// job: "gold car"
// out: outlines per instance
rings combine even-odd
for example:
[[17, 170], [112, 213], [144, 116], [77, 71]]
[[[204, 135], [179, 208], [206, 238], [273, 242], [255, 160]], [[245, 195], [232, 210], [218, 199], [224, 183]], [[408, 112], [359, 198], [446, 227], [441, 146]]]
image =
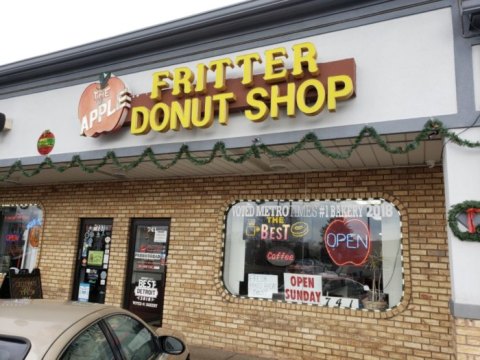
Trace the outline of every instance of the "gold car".
[[154, 329], [130, 312], [117, 307], [93, 303], [34, 299], [18, 299], [16, 300], [0, 300], [0, 359], [18, 360], [43, 359], [76, 360], [145, 360], [149, 359], [164, 360], [170, 359], [183, 360], [189, 359], [189, 352], [179, 333], [174, 334], [162, 328]]

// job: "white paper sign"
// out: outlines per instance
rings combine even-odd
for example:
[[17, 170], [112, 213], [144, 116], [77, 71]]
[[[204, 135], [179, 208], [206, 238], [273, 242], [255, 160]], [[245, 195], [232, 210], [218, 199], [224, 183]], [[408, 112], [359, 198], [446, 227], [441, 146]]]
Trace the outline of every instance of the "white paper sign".
[[155, 243], [159, 242], [162, 243], [166, 243], [167, 239], [167, 230], [165, 230], [162, 228], [156, 228], [155, 231], [154, 241]]
[[248, 297], [261, 298], [267, 298], [271, 299], [273, 294], [278, 292], [278, 275], [254, 274], [248, 274]]
[[285, 273], [284, 274], [285, 302], [286, 301], [298, 303], [317, 304], [321, 304], [322, 281], [322, 277], [318, 275]]

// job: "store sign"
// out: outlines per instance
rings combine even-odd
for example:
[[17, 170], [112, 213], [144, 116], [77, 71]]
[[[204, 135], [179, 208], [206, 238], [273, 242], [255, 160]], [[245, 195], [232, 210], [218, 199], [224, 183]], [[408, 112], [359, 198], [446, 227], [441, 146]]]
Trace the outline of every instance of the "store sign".
[[102, 73], [99, 82], [90, 84], [84, 91], [81, 96], [78, 108], [78, 117], [80, 121], [80, 131], [81, 135], [94, 137], [104, 133], [115, 131], [122, 127], [127, 117], [130, 106], [130, 97], [127, 89], [123, 81], [116, 77], [112, 77], [110, 73]]
[[340, 266], [347, 265], [352, 265], [359, 266], [365, 263], [370, 253], [371, 249], [370, 231], [367, 225], [364, 221], [357, 219], [335, 219], [330, 223], [325, 231], [324, 238], [324, 242], [329, 255], [331, 259], [335, 264]]
[[267, 261], [273, 265], [278, 266], [287, 266], [291, 264], [295, 261], [295, 256], [294, 251], [290, 249], [285, 247], [275, 247], [267, 251], [266, 257]]
[[[309, 239], [312, 235], [310, 231], [311, 227], [308, 222], [308, 218], [304, 221], [295, 221], [288, 212], [283, 216], [264, 216], [260, 213], [254, 218], [246, 218], [244, 233], [246, 239], [254, 239], [266, 241], [292, 241], [296, 240]], [[264, 209], [268, 209], [268, 207], [264, 207]], [[292, 218], [294, 222], [292, 225]]]
[[133, 305], [154, 308], [158, 308], [158, 297], [159, 293], [157, 284], [157, 280], [147, 277], [141, 277], [138, 281], [137, 285], [134, 289], [134, 296]]
[[[355, 96], [356, 78], [356, 66], [353, 58], [323, 63], [317, 63], [317, 51], [313, 43], [305, 42], [293, 45], [290, 49], [279, 47], [265, 50], [263, 54], [256, 52], [238, 55], [232, 58], [221, 58], [205, 63], [198, 63], [195, 68], [183, 67], [155, 72], [152, 76], [151, 92], [137, 95], [131, 98], [126, 87], [120, 79], [109, 74], [102, 74], [99, 82], [91, 84], [86, 88], [81, 97], [78, 112], [80, 123], [80, 134], [87, 136], [95, 136], [117, 130], [125, 123], [130, 123], [130, 132], [135, 135], [143, 135], [153, 131], [162, 133], [174, 130], [199, 128], [203, 129], [211, 127], [215, 121], [222, 125], [228, 125], [229, 115], [235, 112], [243, 112], [245, 119], [255, 123], [262, 122], [268, 118], [277, 119], [281, 117], [280, 113], [283, 109], [288, 117], [294, 117], [299, 113], [309, 116], [314, 116], [326, 109], [330, 112], [336, 112], [338, 102], [347, 100]], [[291, 68], [287, 68], [286, 62], [288, 58], [292, 59]], [[238, 74], [240, 69], [241, 77], [233, 78], [230, 73]], [[211, 74], [215, 80], [206, 81]]]
[[[313, 43], [306, 42], [294, 45], [289, 49], [281, 47], [266, 50], [263, 55], [256, 53], [241, 54], [233, 58], [224, 58], [213, 60], [207, 64], [199, 63], [196, 68], [182, 67], [157, 72], [153, 74], [151, 93], [135, 97], [132, 102], [131, 123], [131, 134], [142, 135], [151, 131], [162, 132], [173, 130], [211, 127], [215, 121], [222, 125], [228, 125], [229, 113], [236, 111], [243, 111], [245, 117], [252, 122], [262, 122], [269, 116], [274, 119], [280, 119], [280, 109], [284, 108], [288, 117], [295, 117], [298, 112], [311, 116], [318, 115], [325, 107], [331, 112], [336, 111], [338, 102], [348, 100], [355, 95], [355, 59], [348, 59], [324, 63], [317, 63], [317, 52]], [[236, 68], [241, 70], [243, 77], [228, 79], [228, 72]], [[293, 62], [292, 68], [287, 70], [285, 60], [291, 57]], [[215, 81], [207, 82], [208, 73], [214, 73]]]
[[284, 273], [285, 301], [296, 302], [294, 303], [321, 304], [322, 284], [322, 277], [319, 275], [295, 274], [289, 273]]

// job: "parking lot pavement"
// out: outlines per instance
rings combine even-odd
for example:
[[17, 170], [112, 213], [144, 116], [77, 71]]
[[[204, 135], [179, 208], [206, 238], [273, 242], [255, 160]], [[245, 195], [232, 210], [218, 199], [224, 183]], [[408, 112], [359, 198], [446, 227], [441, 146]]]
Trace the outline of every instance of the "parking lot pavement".
[[191, 360], [268, 360], [268, 358], [262, 358], [254, 356], [241, 354], [236, 353], [219, 349], [213, 349], [202, 347], [189, 345], [190, 353]]

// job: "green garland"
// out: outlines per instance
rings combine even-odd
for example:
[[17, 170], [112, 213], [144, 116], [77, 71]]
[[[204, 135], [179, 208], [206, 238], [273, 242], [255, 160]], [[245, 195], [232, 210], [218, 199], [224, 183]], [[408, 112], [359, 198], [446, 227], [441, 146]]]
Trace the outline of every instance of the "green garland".
[[465, 201], [455, 205], [449, 210], [448, 215], [448, 223], [450, 228], [455, 236], [459, 239], [463, 241], [480, 241], [480, 226], [477, 226], [474, 233], [471, 233], [467, 231], [461, 231], [458, 225], [458, 220], [457, 218], [459, 214], [464, 213], [469, 209], [473, 208], [476, 209], [480, 209], [480, 201]]
[[314, 133], [308, 133], [295, 145], [284, 151], [276, 151], [267, 145], [254, 143], [241, 155], [229, 155], [224, 142], [217, 142], [211, 151], [210, 156], [203, 158], [194, 156], [187, 145], [182, 145], [173, 159], [163, 165], [149, 146], [137, 159], [123, 164], [113, 151], [108, 151], [98, 164], [91, 166], [86, 165], [79, 155], [75, 155], [67, 165], [55, 165], [52, 160], [48, 157], [33, 170], [26, 170], [20, 160], [15, 162], [4, 176], [0, 177], [0, 181], [5, 181], [16, 172], [20, 172], [24, 177], [33, 177], [45, 169], [53, 169], [60, 173], [72, 168], [78, 168], [87, 173], [94, 173], [98, 171], [110, 161], [120, 170], [127, 171], [134, 169], [141, 163], [145, 161], [151, 161], [158, 169], [163, 170], [171, 168], [183, 157], [195, 165], [206, 165], [212, 162], [215, 158], [220, 157], [229, 162], [240, 164], [251, 158], [259, 158], [262, 153], [274, 158], [286, 158], [305, 148], [309, 144], [313, 144], [316, 150], [323, 155], [333, 159], [348, 159], [365, 137], [370, 137], [383, 149], [392, 154], [404, 154], [414, 150], [433, 133], [458, 145], [472, 148], [480, 146], [480, 142], [472, 142], [462, 139], [446, 128], [439, 120], [430, 119], [419, 134], [410, 142], [403, 147], [392, 147], [379, 135], [373, 127], [365, 126], [360, 132], [348, 150], [337, 152], [332, 151], [324, 146]]

